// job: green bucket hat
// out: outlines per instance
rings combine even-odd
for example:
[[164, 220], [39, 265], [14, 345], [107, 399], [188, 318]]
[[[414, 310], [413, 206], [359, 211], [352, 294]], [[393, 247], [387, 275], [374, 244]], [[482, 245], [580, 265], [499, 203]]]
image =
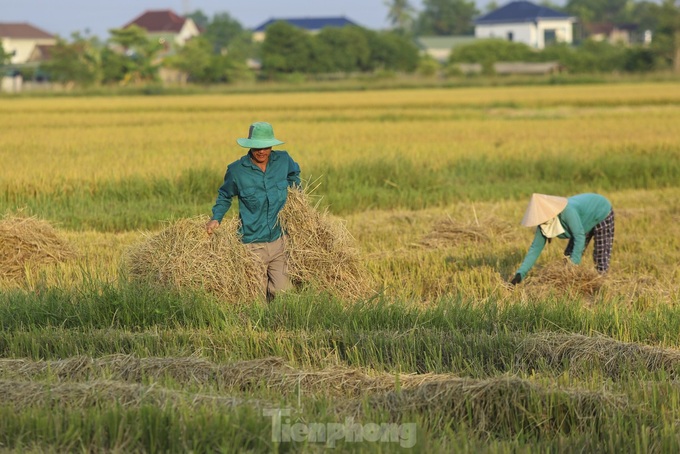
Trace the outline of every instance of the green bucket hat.
[[247, 148], [254, 148], [256, 149], [273, 147], [273, 146], [285, 143], [275, 138], [271, 124], [264, 122], [255, 122], [250, 126], [249, 131], [248, 138], [241, 138], [237, 139], [237, 143], [242, 147]]

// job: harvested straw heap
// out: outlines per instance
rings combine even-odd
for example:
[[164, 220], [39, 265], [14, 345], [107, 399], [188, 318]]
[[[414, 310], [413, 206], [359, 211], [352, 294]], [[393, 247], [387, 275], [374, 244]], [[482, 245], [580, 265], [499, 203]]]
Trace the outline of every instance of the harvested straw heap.
[[27, 274], [41, 266], [63, 262], [76, 257], [75, 249], [64, 239], [58, 233], [49, 222], [31, 217], [23, 217], [6, 214], [0, 221], [0, 279], [12, 281], [20, 281], [27, 278]]
[[310, 285], [318, 290], [322, 290], [343, 298], [354, 299], [368, 296], [373, 292], [371, 288], [373, 284], [361, 261], [359, 253], [354, 244], [354, 239], [341, 221], [333, 218], [326, 210], [320, 211], [317, 204], [312, 204], [310, 192], [293, 189], [289, 189], [286, 205], [279, 215], [279, 220], [288, 237], [287, 245], [289, 256], [289, 273], [294, 283]]
[[[243, 245], [238, 234], [239, 221], [237, 217], [225, 222], [210, 237], [205, 232], [206, 218], [192, 218], [178, 221], [156, 235], [148, 235], [144, 241], [130, 249], [124, 259], [129, 276], [134, 280], [150, 282], [177, 288], [202, 288], [218, 296], [225, 301], [233, 303], [251, 301], [263, 295], [264, 289], [260, 287], [261, 278], [265, 272], [261, 261]], [[308, 193], [297, 190], [289, 190], [287, 203], [280, 214], [280, 221], [288, 236], [286, 245], [289, 256], [289, 273], [294, 285], [309, 285], [314, 288], [344, 298], [352, 299], [366, 296], [370, 291], [367, 272], [362, 267], [358, 253], [353, 246], [351, 236], [342, 224], [310, 204]]]
[[422, 244], [429, 247], [437, 247], [451, 245], [458, 245], [464, 243], [474, 243], [489, 242], [496, 238], [502, 240], [509, 236], [512, 231], [510, 226], [500, 223], [496, 219], [491, 218], [478, 222], [463, 222], [447, 217], [437, 222], [433, 227], [432, 231], [421, 239]]
[[601, 335], [589, 336], [573, 333], [537, 333], [523, 338], [516, 352], [517, 362], [523, 370], [531, 370], [546, 366], [558, 370], [567, 368], [570, 376], [593, 377], [593, 370], [602, 376], [614, 379], [622, 379], [633, 370], [644, 370], [652, 372], [663, 371], [671, 377], [677, 377], [680, 372], [680, 352], [670, 348], [662, 348], [631, 342], [623, 342]]
[[185, 288], [203, 289], [230, 302], [238, 302], [256, 299], [260, 294], [261, 290], [258, 284], [264, 272], [263, 265], [241, 242], [237, 232], [239, 224], [238, 218], [232, 218], [226, 222], [210, 236], [205, 232], [206, 216], [178, 220], [159, 233], [152, 235], [147, 235], [145, 240], [129, 249], [124, 259], [129, 276], [134, 280], [180, 289]]
[[527, 281], [527, 288], [533, 289], [540, 292], [549, 293], [556, 291], [564, 293], [570, 290], [585, 295], [594, 295], [601, 287], [604, 282], [604, 278], [591, 266], [585, 264], [577, 265], [572, 264], [567, 258], [562, 260], [554, 261], [547, 264], [539, 270], [537, 269], [531, 279]]

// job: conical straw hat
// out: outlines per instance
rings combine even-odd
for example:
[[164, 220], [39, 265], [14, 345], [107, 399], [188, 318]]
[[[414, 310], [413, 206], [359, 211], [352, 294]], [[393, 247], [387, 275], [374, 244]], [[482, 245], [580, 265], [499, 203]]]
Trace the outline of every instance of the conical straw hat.
[[535, 193], [532, 196], [524, 216], [521, 223], [523, 226], [530, 227], [536, 226], [549, 220], [562, 212], [567, 205], [567, 198]]

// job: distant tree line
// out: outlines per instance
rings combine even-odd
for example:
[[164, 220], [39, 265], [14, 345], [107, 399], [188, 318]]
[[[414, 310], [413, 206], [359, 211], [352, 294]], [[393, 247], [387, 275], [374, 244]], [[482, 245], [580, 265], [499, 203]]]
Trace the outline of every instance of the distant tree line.
[[[29, 78], [39, 73], [54, 81], [82, 85], [147, 83], [157, 80], [161, 67], [175, 69], [187, 75], [190, 82], [202, 84], [228, 83], [257, 77], [269, 80], [296, 75], [311, 77], [333, 74], [371, 73], [376, 71], [439, 74], [443, 67], [423, 54], [415, 43], [418, 36], [472, 34], [475, 17], [480, 14], [472, 0], [423, 0], [423, 11], [417, 12], [407, 0], [384, 0], [392, 27], [389, 31], [373, 31], [360, 27], [326, 28], [313, 35], [282, 21], [271, 24], [262, 43], [253, 42], [251, 33], [227, 13], [219, 13], [210, 18], [199, 10], [188, 15], [202, 29], [202, 34], [180, 47], [153, 41], [143, 29], [133, 26], [123, 29], [112, 29], [106, 42], [76, 33], [69, 39], [59, 39], [51, 52], [51, 58], [37, 69], [21, 68]], [[568, 0], [563, 8], [552, 4], [547, 0], [541, 3], [577, 16], [577, 34], [583, 39], [574, 46], [556, 44], [539, 52], [522, 44], [498, 40], [480, 40], [466, 46], [456, 48], [444, 68], [454, 75], [455, 65], [462, 62], [479, 63], [490, 73], [495, 61], [557, 61], [570, 72], [640, 72], [673, 69], [680, 73], [680, 0], [661, 0], [660, 4], [649, 0]], [[587, 39], [585, 32], [589, 24], [600, 22], [622, 23], [627, 21], [635, 22], [639, 28], [652, 31], [651, 45], [621, 46]], [[0, 50], [0, 65], [10, 57]], [[498, 6], [493, 0], [486, 8], [492, 9]]]
[[274, 77], [278, 74], [303, 73], [312, 74], [370, 72], [377, 70], [389, 70], [405, 72], [411, 72], [416, 69], [419, 59], [419, 50], [413, 40], [394, 32], [376, 32], [358, 26], [328, 27], [321, 30], [318, 34], [312, 35], [283, 21], [279, 21], [268, 27], [261, 51], [263, 71], [270, 77]]

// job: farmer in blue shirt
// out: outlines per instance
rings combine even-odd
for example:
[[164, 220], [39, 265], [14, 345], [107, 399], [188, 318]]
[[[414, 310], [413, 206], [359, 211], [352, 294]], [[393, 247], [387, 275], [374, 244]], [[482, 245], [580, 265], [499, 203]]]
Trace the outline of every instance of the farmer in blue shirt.
[[608, 272], [614, 237], [614, 213], [611, 203], [603, 196], [591, 193], [584, 193], [567, 198], [540, 194], [533, 194], [521, 224], [528, 227], [536, 227], [534, 239], [524, 260], [511, 282], [516, 284], [522, 281], [533, 266], [547, 242], [556, 237], [569, 240], [567, 247], [563, 253], [575, 264], [580, 264], [582, 256], [591, 239], [595, 239], [593, 257], [598, 273], [603, 274]]
[[242, 240], [266, 265], [266, 276], [262, 277], [263, 290], [269, 302], [277, 292], [288, 290], [291, 284], [288, 275], [283, 232], [277, 218], [286, 201], [288, 187], [300, 185], [300, 166], [284, 151], [273, 151], [271, 147], [285, 143], [274, 137], [272, 125], [265, 122], [255, 122], [250, 127], [248, 137], [237, 139], [237, 143], [244, 148], [249, 148], [249, 152], [238, 160], [228, 165], [223, 184], [219, 189], [215, 205], [212, 209], [212, 218], [206, 225], [206, 230], [209, 235], [219, 226], [224, 216], [231, 207], [233, 196], [238, 197]]

